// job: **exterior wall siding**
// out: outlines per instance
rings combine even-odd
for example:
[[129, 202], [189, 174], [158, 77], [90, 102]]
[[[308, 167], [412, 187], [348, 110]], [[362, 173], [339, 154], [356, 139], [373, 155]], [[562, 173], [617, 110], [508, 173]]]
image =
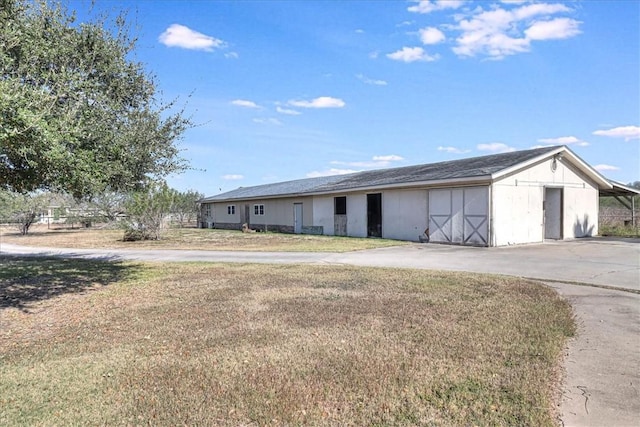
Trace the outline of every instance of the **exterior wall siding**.
[[588, 187], [580, 188], [569, 187], [564, 189], [564, 208], [563, 235], [567, 238], [577, 238], [594, 236], [598, 234], [599, 198], [599, 193], [597, 188]]
[[[313, 210], [314, 225], [323, 227], [324, 233], [326, 235], [334, 235], [334, 196], [315, 196], [313, 199], [312, 211]], [[349, 211], [347, 207], [347, 215]], [[347, 202], [349, 199], [347, 196]]]
[[419, 241], [419, 236], [423, 234], [428, 226], [427, 199], [427, 190], [423, 189], [417, 190], [392, 190], [382, 192], [382, 232], [384, 238], [411, 241]]
[[[427, 190], [393, 190], [379, 191], [382, 195], [382, 233], [384, 238], [401, 240], [418, 241], [420, 236], [427, 227]], [[339, 196], [346, 196], [347, 206], [347, 235], [353, 237], [367, 237], [367, 193], [347, 193]], [[334, 196], [314, 196], [313, 207], [315, 224], [323, 227], [325, 235], [334, 235]]]
[[[338, 196], [346, 196], [347, 210], [346, 219], [347, 217], [347, 235], [351, 237], [367, 237], [366, 193], [345, 193]], [[334, 235], [334, 211], [334, 195], [329, 196], [315, 196], [313, 200], [313, 215], [314, 225], [322, 226], [325, 235]]]
[[598, 230], [598, 187], [572, 167], [561, 160], [557, 161], [555, 172], [552, 167], [553, 159], [548, 160], [520, 172], [496, 181], [492, 186], [492, 227], [493, 231], [492, 246], [498, 246], [542, 242], [544, 238], [544, 216], [543, 203], [545, 195], [545, 187], [563, 189], [562, 213], [562, 232], [565, 239], [595, 235]]
[[357, 194], [347, 195], [347, 232], [348, 236], [357, 237], [367, 237], [367, 198], [366, 193], [361, 193]]
[[[214, 228], [223, 229], [241, 229], [243, 222], [247, 222], [251, 228], [266, 231], [270, 231], [294, 233], [294, 203], [301, 203], [303, 206], [303, 228], [313, 226], [313, 197], [301, 197], [299, 198], [291, 198], [258, 200], [226, 202], [213, 202], [213, 210]], [[264, 205], [264, 215], [256, 215], [254, 205]], [[235, 214], [228, 214], [228, 205], [235, 205]], [[246, 206], [248, 206], [249, 214], [248, 222], [246, 221], [245, 214]], [[315, 228], [310, 228], [309, 230], [315, 233], [319, 231]]]

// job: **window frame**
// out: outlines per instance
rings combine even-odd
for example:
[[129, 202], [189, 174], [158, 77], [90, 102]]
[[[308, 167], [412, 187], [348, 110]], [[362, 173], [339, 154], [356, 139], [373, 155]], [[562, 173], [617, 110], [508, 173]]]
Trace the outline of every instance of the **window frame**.
[[263, 204], [254, 204], [254, 215], [257, 216], [264, 216], [265, 214], [265, 205]]
[[227, 215], [235, 215], [236, 211], [236, 205], [227, 205]]

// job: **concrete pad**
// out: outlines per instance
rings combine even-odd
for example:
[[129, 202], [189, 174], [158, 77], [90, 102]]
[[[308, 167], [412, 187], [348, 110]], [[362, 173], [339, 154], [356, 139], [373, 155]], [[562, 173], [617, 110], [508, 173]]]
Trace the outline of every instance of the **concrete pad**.
[[360, 265], [373, 266], [377, 265], [501, 274], [545, 280], [586, 283], [640, 291], [640, 244], [633, 240], [612, 240], [599, 238], [597, 239], [582, 239], [571, 241], [547, 242], [543, 244], [493, 248], [480, 248], [433, 244], [421, 244], [331, 255], [324, 261]]
[[598, 288], [554, 283], [548, 285], [555, 289], [572, 304], [578, 323], [578, 332], [576, 337], [570, 341], [565, 362], [565, 377], [562, 388], [561, 419], [565, 426], [638, 426], [640, 422], [640, 294]]

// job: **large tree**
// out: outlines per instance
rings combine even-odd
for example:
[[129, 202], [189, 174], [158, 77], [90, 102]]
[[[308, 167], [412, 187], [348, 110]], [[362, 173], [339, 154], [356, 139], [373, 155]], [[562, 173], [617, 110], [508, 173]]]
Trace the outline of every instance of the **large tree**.
[[172, 104], [163, 104], [158, 98], [153, 77], [146, 72], [142, 64], [132, 59], [136, 44], [123, 15], [112, 20], [104, 16], [79, 25], [64, 5], [54, 0], [0, 0], [0, 188], [21, 192], [27, 192], [40, 189], [67, 192], [78, 198], [88, 197], [106, 191], [126, 192], [142, 188], [150, 181], [184, 170], [187, 166], [175, 144], [190, 124], [181, 111], [175, 112]]

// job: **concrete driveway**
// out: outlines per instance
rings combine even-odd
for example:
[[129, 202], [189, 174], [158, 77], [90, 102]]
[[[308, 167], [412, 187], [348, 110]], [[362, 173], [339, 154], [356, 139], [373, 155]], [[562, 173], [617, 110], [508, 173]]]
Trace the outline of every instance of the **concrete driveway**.
[[538, 279], [548, 284], [569, 300], [574, 308], [579, 326], [578, 336], [570, 342], [565, 361], [566, 375], [562, 390], [561, 421], [564, 426], [638, 426], [640, 416], [640, 240], [595, 238], [500, 248], [476, 248], [427, 244], [420, 244], [346, 253], [275, 253], [172, 250], [77, 250], [50, 248], [32, 248], [3, 244], [0, 252], [38, 256], [47, 255], [154, 261], [212, 261], [235, 262], [340, 264], [463, 271], [501, 274]]

